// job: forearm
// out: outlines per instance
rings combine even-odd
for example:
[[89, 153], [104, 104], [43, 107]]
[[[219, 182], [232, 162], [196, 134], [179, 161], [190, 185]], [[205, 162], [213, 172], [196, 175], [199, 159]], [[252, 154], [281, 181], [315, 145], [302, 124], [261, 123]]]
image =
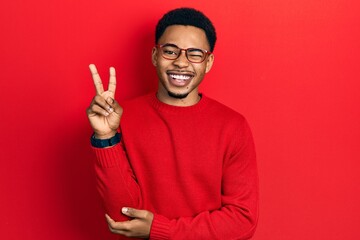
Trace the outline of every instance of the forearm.
[[132, 207], [136, 208], [140, 206], [140, 191], [134, 175], [121, 144], [118, 144], [110, 148], [106, 148], [102, 149], [98, 148], [93, 148], [96, 155], [95, 168], [97, 188], [103, 202], [106, 213], [110, 215], [114, 220], [119, 221], [127, 220], [128, 218], [121, 214], [121, 208], [125, 206], [128, 207]]
[[258, 176], [255, 149], [251, 133], [247, 124], [244, 121], [239, 131], [235, 132], [235, 136], [231, 146], [229, 146], [231, 154], [225, 159], [222, 168], [222, 174], [221, 189], [218, 191], [221, 192], [221, 204], [218, 209], [204, 211], [194, 216], [171, 219], [155, 214], [150, 235], [151, 239], [217, 239], [221, 240], [234, 239], [246, 240], [252, 237], [256, 229], [258, 218], [258, 205], [259, 201], [258, 182]]
[[183, 217], [176, 219], [168, 219], [163, 216], [155, 214], [150, 234], [150, 239], [156, 240], [159, 239], [216, 239], [220, 240], [235, 239], [241, 240], [250, 239], [254, 234], [257, 224], [257, 210], [255, 213], [244, 206], [243, 208], [230, 206], [226, 206], [218, 210], [210, 212], [210, 211], [203, 212], [194, 217]]
[[150, 238], [154, 240], [161, 239], [214, 239], [221, 240], [234, 239], [241, 240], [250, 239], [255, 232], [258, 220], [258, 190], [256, 185], [253, 189], [244, 194], [238, 195], [238, 197], [230, 196], [223, 196], [222, 201], [222, 205], [219, 209], [208, 211], [204, 211], [192, 217], [182, 217], [174, 219], [169, 219], [161, 215], [155, 214], [151, 229]]
[[[236, 177], [240, 180], [237, 184], [233, 178], [233, 185], [237, 185], [237, 192], [230, 192], [223, 189], [221, 208], [215, 210], [203, 211], [195, 216], [187, 217], [182, 217], [174, 219], [169, 219], [155, 213], [151, 231], [150, 239], [156, 240], [159, 239], [216, 239], [221, 240], [234, 239], [241, 240], [250, 239], [255, 232], [258, 220], [258, 202], [259, 202], [257, 173], [247, 178]], [[242, 178], [245, 182], [241, 181]]]

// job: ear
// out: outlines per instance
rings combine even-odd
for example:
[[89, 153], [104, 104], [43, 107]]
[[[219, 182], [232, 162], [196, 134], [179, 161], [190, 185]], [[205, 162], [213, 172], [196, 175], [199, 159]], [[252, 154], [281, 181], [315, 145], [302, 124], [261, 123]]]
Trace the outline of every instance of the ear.
[[153, 47], [152, 52], [152, 62], [155, 67], [157, 66], [157, 62], [158, 58], [157, 49], [156, 47]]
[[205, 72], [207, 73], [211, 70], [214, 60], [214, 55], [212, 54], [210, 54], [206, 61], [206, 68]]

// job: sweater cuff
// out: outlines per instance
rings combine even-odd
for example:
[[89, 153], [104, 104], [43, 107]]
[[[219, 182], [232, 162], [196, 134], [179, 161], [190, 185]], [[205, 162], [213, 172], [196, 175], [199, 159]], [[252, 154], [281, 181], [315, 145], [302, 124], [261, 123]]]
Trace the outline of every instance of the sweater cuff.
[[166, 240], [170, 239], [170, 220], [163, 216], [156, 214], [154, 214], [154, 216], [151, 228], [150, 235], [150, 240]]
[[122, 150], [121, 148], [121, 144], [117, 144], [113, 146], [106, 148], [100, 148], [92, 147], [93, 150], [96, 156], [96, 163], [100, 165], [102, 167], [109, 168], [114, 167], [119, 165], [119, 154], [120, 156]]

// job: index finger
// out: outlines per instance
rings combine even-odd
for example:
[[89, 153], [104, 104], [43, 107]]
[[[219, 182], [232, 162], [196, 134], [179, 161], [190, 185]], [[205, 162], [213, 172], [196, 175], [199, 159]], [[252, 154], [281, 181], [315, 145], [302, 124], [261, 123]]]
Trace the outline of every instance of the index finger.
[[109, 215], [105, 214], [106, 219], [108, 224], [111, 228], [111, 229], [120, 231], [127, 230], [127, 226], [131, 223], [128, 221], [123, 221], [117, 222], [110, 217]]
[[100, 77], [97, 70], [96, 66], [94, 64], [90, 64], [89, 66], [90, 72], [91, 72], [95, 87], [97, 95], [101, 95], [104, 91], [103, 85]]

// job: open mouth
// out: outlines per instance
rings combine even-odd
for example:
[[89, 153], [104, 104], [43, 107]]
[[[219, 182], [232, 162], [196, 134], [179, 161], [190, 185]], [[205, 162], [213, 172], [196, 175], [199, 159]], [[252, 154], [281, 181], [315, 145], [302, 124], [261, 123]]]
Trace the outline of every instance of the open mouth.
[[184, 81], [188, 80], [192, 77], [189, 75], [185, 75], [173, 74], [169, 74], [170, 77], [175, 80]]
[[168, 73], [169, 79], [172, 85], [179, 86], [179, 87], [184, 86], [188, 84], [189, 80], [191, 80], [194, 76], [193, 74], [185, 73]]

